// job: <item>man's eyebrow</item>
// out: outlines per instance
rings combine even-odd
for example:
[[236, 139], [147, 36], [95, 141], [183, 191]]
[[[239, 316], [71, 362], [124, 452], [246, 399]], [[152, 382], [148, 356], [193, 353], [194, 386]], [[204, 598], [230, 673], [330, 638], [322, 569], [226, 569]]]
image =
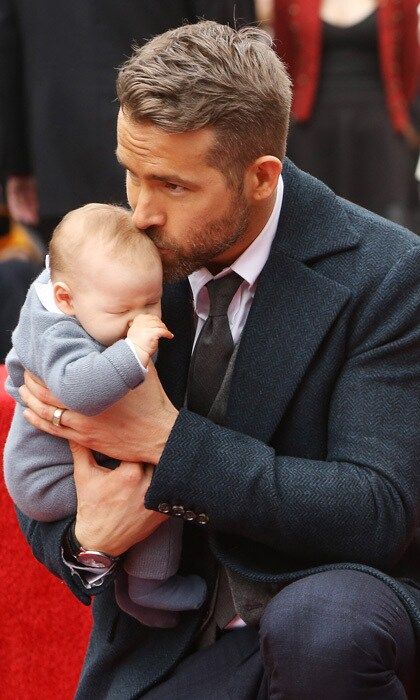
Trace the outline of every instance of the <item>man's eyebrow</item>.
[[168, 173], [166, 174], [160, 174], [162, 175], [153, 174], [149, 175], [148, 178], [156, 181], [167, 182], [172, 182], [176, 184], [190, 188], [197, 188], [197, 182], [193, 182], [182, 177], [175, 173]]
[[[182, 186], [194, 189], [197, 188], [197, 182], [194, 182], [183, 177], [174, 172], [173, 173], [151, 174], [145, 176], [149, 179], [162, 182], [173, 182]], [[115, 152], [116, 158], [120, 165], [130, 172], [132, 172], [124, 162], [116, 150]]]

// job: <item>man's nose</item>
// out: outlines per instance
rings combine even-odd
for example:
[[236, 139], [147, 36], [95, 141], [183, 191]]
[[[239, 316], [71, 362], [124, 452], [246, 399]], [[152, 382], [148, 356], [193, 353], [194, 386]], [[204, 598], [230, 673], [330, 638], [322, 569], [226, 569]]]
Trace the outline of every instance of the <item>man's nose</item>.
[[139, 196], [134, 210], [132, 219], [134, 224], [140, 231], [155, 226], [160, 227], [165, 224], [165, 215], [153, 202], [150, 197]]

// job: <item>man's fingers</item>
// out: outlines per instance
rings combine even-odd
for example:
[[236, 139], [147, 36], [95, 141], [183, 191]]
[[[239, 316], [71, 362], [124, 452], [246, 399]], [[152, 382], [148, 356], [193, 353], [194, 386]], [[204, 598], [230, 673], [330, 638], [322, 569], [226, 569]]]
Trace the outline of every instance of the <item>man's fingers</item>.
[[25, 369], [24, 373], [25, 383], [28, 378], [41, 386], [45, 388], [47, 388], [46, 386], [36, 375]]
[[63, 409], [59, 425], [54, 425], [52, 419], [57, 406], [43, 403], [33, 394], [29, 390], [25, 384], [19, 389], [19, 393], [26, 407], [23, 414], [25, 418], [31, 425], [37, 429], [55, 436], [69, 440], [76, 440], [81, 437], [75, 428], [72, 427], [72, 421], [75, 414], [67, 409]]
[[61, 402], [57, 400], [45, 385], [36, 377], [32, 374], [27, 371], [26, 370], [24, 375], [25, 381], [25, 385], [31, 394], [32, 394], [41, 402], [51, 405], [55, 407], [66, 408]]
[[34, 427], [37, 429], [50, 434], [54, 436], [69, 440], [82, 439], [79, 433], [71, 428], [67, 428], [62, 426], [55, 426], [50, 420], [39, 417], [39, 415], [29, 408], [26, 408], [23, 413], [24, 418]]
[[127, 481], [138, 482], [140, 481], [144, 474], [144, 469], [142, 464], [137, 462], [126, 462], [122, 461], [115, 471], [119, 471], [119, 475], [123, 476]]
[[73, 456], [74, 464], [74, 476], [76, 484], [82, 479], [88, 477], [94, 472], [101, 472], [105, 475], [110, 477], [118, 471], [120, 476], [123, 476], [126, 481], [131, 481], [136, 482], [140, 481], [144, 474], [144, 469], [142, 464], [133, 462], [121, 462], [120, 465], [113, 470], [111, 470], [98, 464], [94, 458], [91, 450], [78, 443], [73, 440], [69, 440], [69, 446]]
[[92, 453], [89, 449], [72, 440], [69, 440], [68, 443], [73, 456], [75, 462], [78, 461], [78, 462], [84, 459], [90, 460], [94, 461]]
[[78, 443], [73, 440], [69, 440], [69, 446], [73, 456], [74, 464], [74, 479], [77, 490], [78, 485], [89, 480], [89, 478], [101, 472], [106, 476], [111, 474], [110, 470], [98, 464], [94, 458], [91, 450]]
[[[42, 419], [49, 422], [52, 422], [53, 415], [56, 408], [61, 407], [59, 405], [46, 403], [30, 391], [26, 385], [22, 385], [19, 390], [19, 393], [26, 406]], [[66, 423], [66, 419], [70, 417], [65, 415], [71, 412], [63, 408], [63, 413], [60, 419], [60, 423], [63, 427]]]

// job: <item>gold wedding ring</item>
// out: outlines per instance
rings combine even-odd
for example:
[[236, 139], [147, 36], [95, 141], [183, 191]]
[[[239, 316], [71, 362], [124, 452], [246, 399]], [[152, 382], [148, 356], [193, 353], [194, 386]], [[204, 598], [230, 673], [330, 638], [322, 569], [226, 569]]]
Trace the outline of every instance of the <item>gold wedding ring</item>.
[[65, 409], [57, 408], [53, 411], [53, 415], [51, 421], [54, 426], [60, 426], [61, 424], [61, 419]]

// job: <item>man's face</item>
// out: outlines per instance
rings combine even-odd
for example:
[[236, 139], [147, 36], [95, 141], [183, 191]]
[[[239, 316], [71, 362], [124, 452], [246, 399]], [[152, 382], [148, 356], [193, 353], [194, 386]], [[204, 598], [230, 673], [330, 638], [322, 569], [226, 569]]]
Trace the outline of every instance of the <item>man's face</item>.
[[118, 143], [117, 156], [127, 173], [127, 199], [133, 211], [133, 221], [137, 228], [145, 232], [160, 250], [165, 279], [170, 281], [181, 279], [202, 266], [223, 267], [234, 261], [246, 247], [250, 216], [250, 209], [244, 196], [230, 187], [222, 173], [206, 163], [206, 157], [214, 142], [214, 133], [212, 129], [176, 134], [165, 133], [149, 122], [135, 123], [120, 112], [118, 122]]

